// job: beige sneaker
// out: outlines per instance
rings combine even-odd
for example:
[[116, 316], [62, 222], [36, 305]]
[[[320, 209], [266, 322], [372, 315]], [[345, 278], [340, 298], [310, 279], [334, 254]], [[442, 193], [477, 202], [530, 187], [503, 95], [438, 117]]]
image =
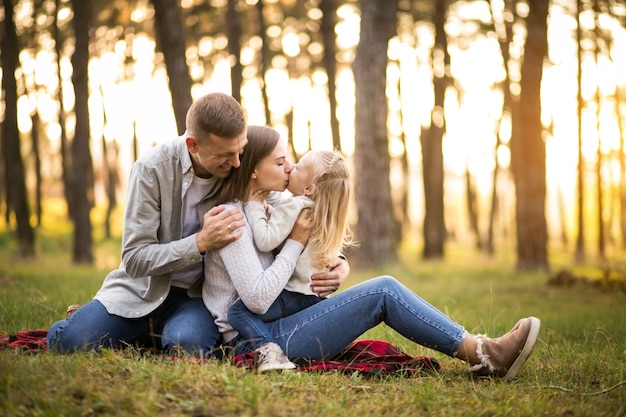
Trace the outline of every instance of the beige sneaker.
[[533, 317], [529, 317], [520, 320], [508, 333], [498, 338], [494, 339], [489, 338], [485, 335], [480, 335], [476, 336], [477, 342], [477, 355], [481, 363], [471, 366], [469, 370], [479, 376], [492, 376], [501, 377], [506, 381], [515, 377], [532, 352], [538, 337], [541, 325], [540, 319]]
[[275, 343], [271, 342], [260, 347], [255, 350], [257, 367], [257, 372], [261, 373], [273, 370], [286, 370], [295, 369], [296, 365], [289, 360], [285, 355], [282, 349]]

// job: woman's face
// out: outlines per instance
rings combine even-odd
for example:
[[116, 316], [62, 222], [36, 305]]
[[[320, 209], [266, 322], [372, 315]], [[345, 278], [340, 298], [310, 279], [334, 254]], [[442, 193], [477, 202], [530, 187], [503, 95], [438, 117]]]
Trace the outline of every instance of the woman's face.
[[259, 190], [274, 191], [284, 191], [289, 181], [289, 173], [291, 166], [286, 160], [287, 151], [285, 141], [279, 140], [276, 146], [271, 154], [267, 156], [259, 162], [253, 174], [257, 178], [253, 179], [253, 187]]
[[292, 195], [310, 195], [309, 191], [311, 183], [314, 160], [314, 156], [313, 152], [308, 152], [302, 156], [297, 164], [293, 165], [289, 177], [289, 182], [287, 188]]

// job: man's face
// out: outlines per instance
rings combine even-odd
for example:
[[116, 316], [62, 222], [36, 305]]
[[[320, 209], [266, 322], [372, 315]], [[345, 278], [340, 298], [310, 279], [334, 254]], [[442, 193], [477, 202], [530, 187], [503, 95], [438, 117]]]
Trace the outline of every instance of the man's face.
[[241, 165], [239, 157], [247, 143], [247, 133], [245, 130], [242, 134], [235, 138], [223, 138], [210, 133], [206, 139], [202, 140], [187, 136], [186, 143], [191, 156], [195, 175], [204, 178], [214, 177], [219, 178], [226, 178], [229, 174], [232, 168], [237, 168]]

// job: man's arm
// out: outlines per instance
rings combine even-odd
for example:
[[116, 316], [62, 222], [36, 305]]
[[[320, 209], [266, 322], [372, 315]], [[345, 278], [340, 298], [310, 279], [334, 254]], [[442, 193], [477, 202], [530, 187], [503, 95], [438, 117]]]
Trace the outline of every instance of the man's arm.
[[349, 276], [350, 268], [347, 260], [344, 255], [339, 255], [330, 265], [330, 271], [313, 275], [311, 278], [311, 287], [312, 291], [321, 297], [325, 297], [338, 290], [343, 281]]

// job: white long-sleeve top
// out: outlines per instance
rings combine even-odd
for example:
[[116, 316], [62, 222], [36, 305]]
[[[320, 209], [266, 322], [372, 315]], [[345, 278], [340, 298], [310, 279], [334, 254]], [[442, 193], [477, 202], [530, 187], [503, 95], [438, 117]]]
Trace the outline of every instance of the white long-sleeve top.
[[[249, 201], [244, 204], [244, 209], [247, 220], [252, 227], [254, 243], [259, 250], [264, 252], [271, 251], [277, 248], [284, 242], [291, 231], [301, 211], [305, 208], [312, 207], [314, 201], [305, 196], [294, 196], [289, 198], [282, 199], [273, 206], [268, 206], [269, 216], [268, 216], [262, 203], [255, 201]], [[285, 289], [294, 292], [310, 295], [316, 295], [310, 288], [311, 281], [310, 277], [318, 273], [328, 271], [314, 267], [308, 244], [297, 261], [293, 275], [287, 283]]]
[[[205, 277], [202, 290], [202, 296], [204, 303], [215, 319], [215, 323], [222, 334], [225, 342], [232, 340], [237, 334], [227, 320], [228, 309], [240, 297], [251, 313], [264, 314], [285, 287], [293, 273], [298, 259], [305, 247], [298, 242], [290, 239], [286, 240], [280, 251], [275, 258], [270, 251], [261, 251], [254, 245], [252, 229], [247, 221], [242, 236], [219, 250], [208, 251], [205, 257]], [[235, 207], [243, 210], [243, 204], [238, 202], [224, 206], [228, 208]]]

